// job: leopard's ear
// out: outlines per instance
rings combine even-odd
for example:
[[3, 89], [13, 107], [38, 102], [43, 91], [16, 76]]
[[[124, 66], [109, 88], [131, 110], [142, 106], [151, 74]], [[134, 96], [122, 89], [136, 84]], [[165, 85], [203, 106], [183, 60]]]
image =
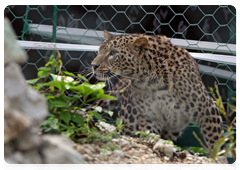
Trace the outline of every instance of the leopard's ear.
[[132, 46], [136, 48], [138, 48], [142, 50], [143, 49], [147, 47], [148, 47], [148, 41], [145, 37], [141, 37], [139, 38], [133, 42]]
[[146, 38], [142, 37], [141, 37], [137, 39], [130, 45], [130, 49], [132, 52], [136, 52], [139, 56], [143, 51], [145, 51], [144, 49], [148, 47], [148, 40]]
[[104, 39], [108, 39], [112, 36], [108, 31], [104, 30], [103, 36], [104, 34]]

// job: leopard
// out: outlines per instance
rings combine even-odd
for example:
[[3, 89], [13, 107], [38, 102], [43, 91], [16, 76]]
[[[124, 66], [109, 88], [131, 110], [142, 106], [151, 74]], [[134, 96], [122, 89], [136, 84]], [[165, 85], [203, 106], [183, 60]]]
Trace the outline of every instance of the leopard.
[[97, 55], [91, 63], [92, 71], [95, 77], [100, 81], [108, 81], [114, 77], [119, 77], [117, 83], [109, 94], [116, 97], [118, 101], [102, 100], [98, 100], [98, 105], [112, 108], [117, 108], [117, 117], [123, 119], [123, 124], [128, 124], [122, 129], [122, 133], [126, 135], [131, 135], [133, 131], [149, 131], [159, 135], [164, 139], [175, 141], [182, 133], [190, 121], [196, 121], [200, 129], [202, 135], [207, 147], [210, 156], [214, 146], [223, 135], [223, 130], [222, 119], [216, 103], [209, 94], [201, 79], [197, 63], [187, 50], [179, 46], [172, 44], [168, 38], [164, 35], [127, 34], [114, 35], [105, 30], [103, 33], [104, 40], [100, 45]]

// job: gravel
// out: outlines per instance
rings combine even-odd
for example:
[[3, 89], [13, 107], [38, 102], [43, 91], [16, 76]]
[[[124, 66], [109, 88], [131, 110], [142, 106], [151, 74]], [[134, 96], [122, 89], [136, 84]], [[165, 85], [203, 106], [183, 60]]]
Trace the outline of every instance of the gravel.
[[[211, 159], [203, 156], [192, 155], [186, 150], [182, 151], [178, 151], [173, 147], [168, 144], [167, 145], [158, 142], [161, 141], [164, 143], [164, 140], [156, 138], [149, 140], [144, 139], [140, 138], [135, 138], [124, 136], [119, 137], [121, 138], [116, 138], [111, 141], [107, 143], [101, 143], [98, 141], [94, 142], [91, 144], [76, 144], [76, 150], [81, 153], [84, 157], [85, 163], [90, 164], [207, 164], [211, 163]], [[216, 161], [215, 163], [220, 163]], [[158, 148], [160, 145], [160, 149]]]

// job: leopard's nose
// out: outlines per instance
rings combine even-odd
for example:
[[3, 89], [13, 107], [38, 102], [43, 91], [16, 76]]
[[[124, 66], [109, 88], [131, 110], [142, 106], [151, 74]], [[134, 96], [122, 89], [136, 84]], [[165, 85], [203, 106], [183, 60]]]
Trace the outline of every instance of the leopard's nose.
[[91, 64], [92, 67], [94, 71], [101, 65], [99, 64]]

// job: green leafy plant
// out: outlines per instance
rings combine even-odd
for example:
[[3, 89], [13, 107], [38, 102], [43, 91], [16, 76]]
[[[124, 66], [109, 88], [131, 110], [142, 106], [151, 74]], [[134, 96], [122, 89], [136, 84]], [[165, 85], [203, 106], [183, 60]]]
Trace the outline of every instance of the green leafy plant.
[[102, 147], [108, 150], [113, 151], [121, 148], [120, 147], [120, 146], [117, 145], [113, 143], [112, 143], [105, 145]]
[[[223, 104], [222, 99], [220, 95], [218, 87], [216, 81], [214, 86], [215, 88], [215, 93], [213, 88], [209, 88], [212, 94], [214, 99], [216, 100], [216, 104], [220, 112], [223, 116], [226, 121], [227, 127], [228, 127], [226, 131], [223, 135], [223, 137], [219, 139], [219, 140], [215, 145], [212, 152], [212, 161], [213, 161], [219, 156], [223, 154], [226, 156], [229, 151], [232, 155], [234, 160], [236, 160], [236, 152], [235, 148], [236, 142], [234, 135], [237, 133], [233, 130], [233, 126], [236, 126], [236, 116], [232, 119], [233, 114], [236, 113], [236, 106], [232, 105], [229, 102], [229, 98], [227, 101], [227, 109], [225, 109]], [[224, 144], [225, 145], [225, 149], [223, 150], [221, 150], [221, 148]], [[233, 99], [236, 103], [236, 98], [234, 98]]]
[[[55, 50], [56, 56], [52, 55], [49, 60], [44, 67], [40, 67], [38, 73], [38, 78], [26, 81], [33, 88], [45, 95], [48, 103], [48, 112], [49, 110], [48, 118], [41, 123], [40, 128], [42, 133], [61, 134], [69, 137], [75, 141], [79, 142], [83, 142], [82, 137], [86, 137], [85, 141], [92, 142], [95, 138], [99, 138], [103, 141], [108, 140], [108, 136], [100, 134], [99, 133], [96, 127], [94, 127], [93, 118], [97, 119], [99, 121], [105, 121], [99, 113], [103, 109], [97, 106], [94, 110], [86, 111], [85, 107], [91, 102], [98, 99], [107, 99], [114, 100], [116, 99], [112, 96], [105, 94], [103, 89], [105, 86], [105, 82], [100, 82], [96, 84], [90, 84], [86, 78], [79, 74], [76, 75], [72, 73], [66, 71], [62, 71], [62, 61], [60, 60], [61, 56], [58, 50]], [[105, 111], [111, 115], [113, 113]], [[77, 81], [76, 79], [80, 79], [82, 81]], [[51, 73], [56, 71], [56, 74]]]
[[201, 155], [199, 156], [204, 155], [208, 155], [208, 153], [207, 153], [205, 148], [203, 147], [188, 147], [186, 150], [190, 152], [193, 152], [194, 155]]
[[157, 137], [160, 138], [160, 135], [157, 135], [153, 133], [149, 133], [151, 132], [148, 130], [144, 130], [146, 131], [135, 131], [131, 133], [134, 133], [136, 135], [140, 135], [140, 138], [148, 139]]
[[118, 127], [116, 127], [119, 132], [122, 132], [123, 124], [122, 125], [123, 121], [123, 120], [119, 118], [117, 118], [116, 122], [117, 126]]

